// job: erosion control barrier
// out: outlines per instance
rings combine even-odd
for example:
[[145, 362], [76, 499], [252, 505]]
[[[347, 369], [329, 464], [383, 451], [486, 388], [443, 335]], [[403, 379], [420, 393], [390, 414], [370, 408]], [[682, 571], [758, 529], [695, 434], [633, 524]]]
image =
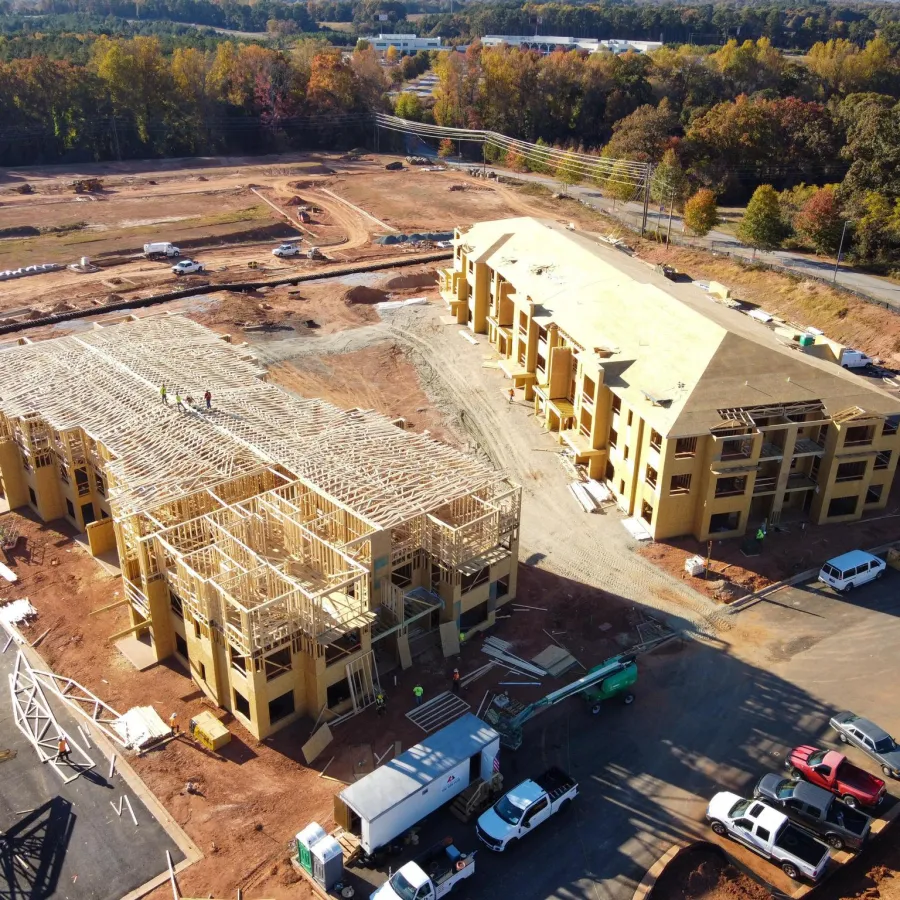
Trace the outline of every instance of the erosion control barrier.
[[452, 250], [375, 262], [342, 267], [320, 272], [313, 272], [274, 279], [214, 284], [206, 284], [147, 297], [120, 301], [95, 308], [75, 310], [51, 314], [41, 318], [21, 321], [0, 326], [0, 335], [12, 333], [46, 325], [56, 324], [113, 312], [149, 307], [175, 300], [204, 295], [221, 291], [255, 290], [264, 287], [273, 287], [285, 285], [295, 285], [305, 282], [329, 279], [356, 274], [410, 266], [451, 259], [454, 255]]

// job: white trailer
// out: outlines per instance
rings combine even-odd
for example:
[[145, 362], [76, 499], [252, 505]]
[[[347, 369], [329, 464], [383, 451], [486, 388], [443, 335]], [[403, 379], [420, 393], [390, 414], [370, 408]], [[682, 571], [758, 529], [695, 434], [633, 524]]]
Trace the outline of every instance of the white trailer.
[[389, 844], [432, 812], [450, 801], [478, 779], [489, 781], [493, 775], [500, 748], [500, 734], [472, 714], [468, 713], [337, 794], [334, 801], [334, 822], [359, 840], [360, 848], [368, 855]]
[[180, 249], [171, 243], [167, 242], [155, 242], [144, 244], [144, 255], [148, 258], [156, 258], [163, 257], [170, 258], [180, 256]]

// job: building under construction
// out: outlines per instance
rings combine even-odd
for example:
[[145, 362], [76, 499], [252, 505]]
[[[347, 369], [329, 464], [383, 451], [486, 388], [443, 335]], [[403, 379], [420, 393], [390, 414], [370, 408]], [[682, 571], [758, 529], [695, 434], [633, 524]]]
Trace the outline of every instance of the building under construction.
[[[64, 517], [87, 534], [94, 555], [117, 550], [134, 633], [150, 641], [157, 659], [180, 656], [206, 694], [260, 738], [300, 716], [351, 712], [369, 701], [379, 665], [408, 667], [419, 648], [492, 624], [497, 607], [515, 596], [521, 490], [500, 472], [369, 410], [343, 410], [319, 399], [302, 399], [265, 382], [266, 372], [226, 339], [181, 316], [156, 316], [0, 350], [0, 489], [12, 508], [30, 506], [44, 521]], [[202, 399], [207, 390], [213, 395], [210, 409]]]
[[832, 344], [786, 323], [777, 326], [738, 312], [739, 302], [717, 303], [694, 283], [674, 283], [639, 260], [555, 222], [522, 217], [481, 223], [455, 232], [453, 265], [439, 272], [441, 292], [458, 323], [487, 336], [500, 357], [499, 368], [525, 395], [545, 429], [555, 433], [567, 456], [591, 478], [603, 480], [616, 503], [656, 540], [691, 534], [700, 539], [736, 537], [769, 524], [796, 519], [819, 524], [849, 522], [886, 507], [900, 456], [900, 399], [871, 380], [843, 370]]

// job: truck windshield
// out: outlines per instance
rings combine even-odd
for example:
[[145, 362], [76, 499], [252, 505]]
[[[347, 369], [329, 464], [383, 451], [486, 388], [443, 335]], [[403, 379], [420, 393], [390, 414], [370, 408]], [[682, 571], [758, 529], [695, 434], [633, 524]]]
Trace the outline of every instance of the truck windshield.
[[774, 793], [777, 798], [783, 800], [790, 799], [793, 797], [796, 783], [789, 780], [782, 780], [777, 786]]
[[825, 751], [816, 751], [808, 756], [807, 762], [810, 767], [814, 767], [822, 763], [825, 757], [826, 753]]
[[511, 803], [508, 797], [504, 796], [495, 804], [494, 809], [495, 813], [506, 823], [512, 825], [517, 825], [523, 811]]
[[390, 880], [390, 885], [397, 897], [401, 900], [415, 900], [417, 889], [403, 875], [399, 870]]
[[729, 815], [731, 818], [736, 819], [744, 815], [751, 805], [751, 801], [742, 799], [735, 804], [730, 810]]

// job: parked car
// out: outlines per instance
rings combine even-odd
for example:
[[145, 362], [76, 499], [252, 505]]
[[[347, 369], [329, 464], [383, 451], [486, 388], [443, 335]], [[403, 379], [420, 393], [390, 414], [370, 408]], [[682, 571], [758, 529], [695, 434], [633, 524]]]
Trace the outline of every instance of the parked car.
[[871, 821], [867, 815], [848, 806], [826, 790], [804, 781], [788, 779], [776, 773], [770, 773], [763, 776], [754, 788], [754, 797], [764, 801], [783, 812], [791, 819], [821, 837], [833, 848], [839, 850], [846, 848], [860, 850], [869, 834]]
[[297, 243], [282, 243], [280, 246], [272, 250], [273, 255], [280, 258], [297, 256], [302, 252]]
[[814, 882], [821, 878], [830, 857], [828, 846], [791, 823], [787, 816], [758, 800], [748, 800], [730, 792], [720, 792], [713, 797], [709, 804], [706, 815], [712, 829], [719, 837], [730, 836], [764, 857], [777, 863], [790, 878], [797, 880], [803, 876]]
[[790, 751], [785, 765], [791, 772], [792, 777], [801, 778], [823, 788], [840, 797], [849, 806], [855, 809], [859, 806], [874, 807], [881, 803], [886, 791], [885, 782], [849, 762], [842, 754], [836, 751], [823, 750], [812, 746], [800, 746]]
[[493, 851], [502, 851], [512, 848], [520, 839], [557, 812], [564, 811], [578, 794], [578, 786], [574, 779], [557, 767], [553, 767], [535, 780], [526, 780], [505, 794], [477, 820], [476, 830], [479, 839]]
[[886, 562], [877, 557], [863, 551], [855, 550], [834, 558], [826, 562], [819, 572], [819, 580], [833, 587], [839, 591], [846, 591], [880, 577], [886, 569]]
[[183, 260], [172, 267], [172, 272], [177, 276], [188, 274], [199, 273], [204, 272], [204, 266], [196, 261], [190, 260]]
[[885, 775], [894, 778], [900, 778], [900, 747], [887, 732], [874, 723], [851, 712], [847, 711], [838, 714], [830, 720], [830, 725], [838, 734], [840, 740], [858, 747], [880, 765]]

